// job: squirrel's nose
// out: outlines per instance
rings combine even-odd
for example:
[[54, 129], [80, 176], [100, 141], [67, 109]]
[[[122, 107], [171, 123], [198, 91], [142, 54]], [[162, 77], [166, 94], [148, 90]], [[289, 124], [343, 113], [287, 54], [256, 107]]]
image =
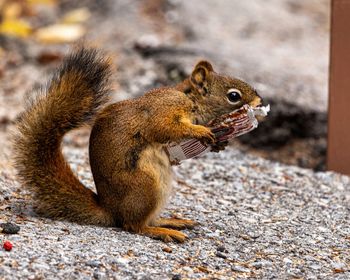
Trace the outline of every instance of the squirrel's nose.
[[252, 107], [256, 107], [262, 105], [262, 99], [255, 90], [255, 96], [251, 102], [248, 104], [251, 105]]

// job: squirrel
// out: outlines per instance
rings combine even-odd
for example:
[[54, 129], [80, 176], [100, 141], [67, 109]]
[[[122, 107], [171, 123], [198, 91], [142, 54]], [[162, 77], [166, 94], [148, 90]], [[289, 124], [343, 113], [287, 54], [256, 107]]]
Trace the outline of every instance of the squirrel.
[[[179, 142], [184, 139], [195, 138], [205, 143], [216, 144], [215, 136], [205, 124], [212, 119], [236, 109], [245, 104], [257, 106], [263, 102], [254, 88], [241, 80], [216, 73], [209, 61], [201, 61], [197, 64], [189, 77], [173, 87], [163, 87], [151, 90], [140, 97], [109, 104], [111, 88], [112, 65], [110, 57], [99, 49], [82, 46], [66, 56], [62, 64], [48, 84], [46, 90], [41, 93], [20, 117], [17, 124], [17, 134], [14, 140], [15, 164], [20, 181], [33, 193], [34, 209], [40, 215], [51, 219], [66, 220], [77, 223], [109, 227], [119, 227], [124, 230], [168, 242], [173, 241], [182, 242], [188, 237], [179, 229], [192, 228], [198, 223], [192, 220], [173, 218], [160, 218], [159, 214], [165, 205], [171, 190], [172, 171], [170, 162], [164, 147], [170, 142]], [[89, 159], [97, 193], [85, 187], [73, 173], [61, 152], [61, 144], [64, 134], [87, 124], [92, 124], [89, 145]], [[223, 149], [218, 145], [218, 150]]]

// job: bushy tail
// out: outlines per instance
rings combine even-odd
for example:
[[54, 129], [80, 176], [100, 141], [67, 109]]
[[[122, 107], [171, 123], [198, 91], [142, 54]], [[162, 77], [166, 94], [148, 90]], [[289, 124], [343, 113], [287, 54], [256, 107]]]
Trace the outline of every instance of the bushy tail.
[[109, 59], [104, 56], [94, 49], [81, 48], [67, 57], [50, 82], [46, 91], [35, 100], [21, 117], [18, 123], [18, 134], [15, 138], [14, 144], [15, 156], [15, 163], [20, 180], [33, 191], [36, 209], [38, 213], [47, 217], [59, 219], [65, 219], [75, 222], [108, 226], [113, 224], [112, 217], [98, 203], [97, 195], [87, 188], [75, 177], [61, 152], [61, 144], [63, 136], [69, 131], [90, 122], [101, 107], [107, 102], [110, 89], [110, 80], [111, 68]]

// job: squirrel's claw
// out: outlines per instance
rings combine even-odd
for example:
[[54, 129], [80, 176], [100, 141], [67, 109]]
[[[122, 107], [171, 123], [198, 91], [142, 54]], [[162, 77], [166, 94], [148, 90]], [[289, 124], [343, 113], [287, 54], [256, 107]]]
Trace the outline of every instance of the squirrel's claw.
[[225, 150], [225, 149], [227, 146], [229, 142], [227, 141], [221, 141], [214, 143], [211, 147], [211, 151], [214, 152], [218, 153], [219, 152]]
[[215, 137], [214, 133], [211, 132], [210, 129], [206, 128], [205, 129], [200, 135], [197, 139], [203, 144], [206, 145], [210, 145], [215, 143]]

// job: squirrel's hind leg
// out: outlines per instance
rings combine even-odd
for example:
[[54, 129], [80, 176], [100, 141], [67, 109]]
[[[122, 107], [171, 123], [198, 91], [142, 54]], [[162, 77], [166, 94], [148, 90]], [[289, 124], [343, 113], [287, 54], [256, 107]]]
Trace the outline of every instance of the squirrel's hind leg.
[[133, 179], [128, 180], [129, 184], [128, 187], [129, 191], [127, 196], [123, 200], [119, 208], [118, 216], [122, 217], [123, 229], [135, 233], [145, 235], [152, 238], [161, 240], [165, 242], [169, 242], [173, 241], [182, 242], [188, 237], [185, 234], [179, 231], [160, 227], [152, 223], [152, 222], [162, 206], [163, 201], [164, 184], [163, 184], [157, 180], [157, 176], [151, 176], [152, 172], [144, 172], [139, 170], [133, 174]]

